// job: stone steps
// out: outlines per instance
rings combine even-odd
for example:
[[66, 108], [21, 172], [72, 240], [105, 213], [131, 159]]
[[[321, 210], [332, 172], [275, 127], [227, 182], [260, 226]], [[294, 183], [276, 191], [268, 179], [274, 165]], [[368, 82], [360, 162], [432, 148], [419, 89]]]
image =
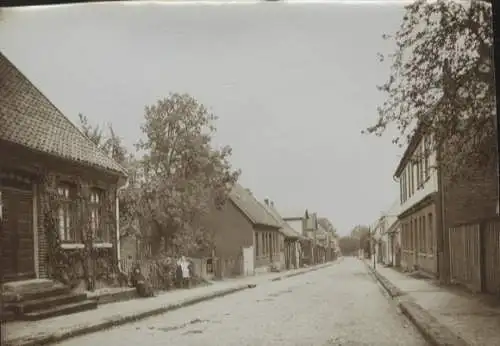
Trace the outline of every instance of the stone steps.
[[23, 314], [23, 320], [34, 321], [40, 320], [52, 317], [60, 316], [95, 309], [97, 308], [97, 301], [93, 300], [85, 300], [85, 301], [57, 306], [51, 308], [40, 310], [35, 311]]
[[12, 319], [12, 313], [17, 320], [28, 320], [32, 321], [52, 317], [93, 309], [97, 308], [97, 301], [88, 299], [86, 293], [73, 293], [69, 287], [49, 280], [41, 279], [36, 280], [30, 280], [8, 283], [3, 285], [3, 290], [2, 294], [4, 303], [5, 317], [10, 316], [9, 319]]

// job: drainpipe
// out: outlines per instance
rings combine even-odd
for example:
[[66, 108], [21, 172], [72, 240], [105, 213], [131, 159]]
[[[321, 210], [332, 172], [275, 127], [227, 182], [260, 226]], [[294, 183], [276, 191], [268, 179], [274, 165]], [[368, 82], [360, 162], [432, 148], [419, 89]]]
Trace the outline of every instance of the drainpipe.
[[[116, 252], [117, 256], [118, 268], [121, 272], [122, 271], [121, 262], [121, 258], [120, 229], [120, 223], [119, 210], [120, 212], [119, 205], [119, 192], [129, 186], [129, 183], [128, 178], [122, 186], [118, 186], [116, 193], [116, 197], [115, 204], [116, 208], [115, 213], [116, 221], [115, 219], [116, 225]], [[118, 185], [122, 185], [120, 183], [120, 181]]]

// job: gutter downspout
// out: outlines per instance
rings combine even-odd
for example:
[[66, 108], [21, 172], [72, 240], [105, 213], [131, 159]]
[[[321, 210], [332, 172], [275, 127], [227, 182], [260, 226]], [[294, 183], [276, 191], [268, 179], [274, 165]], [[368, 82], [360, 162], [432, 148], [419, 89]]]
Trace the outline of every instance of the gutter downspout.
[[437, 149], [436, 155], [438, 159], [437, 169], [438, 169], [437, 175], [438, 183], [438, 193], [440, 200], [440, 207], [441, 227], [440, 236], [441, 244], [440, 248], [437, 253], [437, 257], [438, 263], [437, 262], [438, 270], [438, 275], [441, 280], [447, 282], [447, 275], [445, 278], [445, 271], [446, 265], [445, 260], [447, 256], [445, 256], [446, 250], [446, 237], [445, 233], [447, 232], [445, 219], [446, 215], [444, 205], [445, 201], [443, 185], [443, 170], [441, 169], [440, 158], [441, 150]]
[[119, 271], [122, 271], [121, 262], [121, 253], [120, 232], [120, 221], [119, 210], [120, 212], [119, 203], [119, 192], [129, 186], [129, 183], [128, 178], [125, 183], [117, 188], [115, 204], [116, 208], [115, 214], [116, 218], [115, 223], [116, 221], [116, 250], [118, 267]]

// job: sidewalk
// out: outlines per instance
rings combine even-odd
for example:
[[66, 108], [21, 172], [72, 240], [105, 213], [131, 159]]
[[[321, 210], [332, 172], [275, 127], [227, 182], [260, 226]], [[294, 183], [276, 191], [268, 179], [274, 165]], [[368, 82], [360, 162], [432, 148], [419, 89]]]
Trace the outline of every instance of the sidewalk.
[[[430, 280], [418, 279], [392, 269], [377, 265], [375, 275], [380, 282], [393, 298], [397, 300], [401, 309], [434, 345], [464, 345], [485, 346], [499, 344], [500, 336], [500, 308], [494, 308], [481, 301], [479, 297], [466, 293], [438, 286]], [[365, 262], [372, 269], [372, 264]]]
[[27, 321], [11, 322], [5, 325], [5, 332], [2, 336], [6, 346], [38, 346], [56, 342], [120, 325], [163, 313], [186, 306], [247, 289], [254, 285], [261, 284], [281, 278], [285, 278], [302, 274], [329, 266], [336, 262], [331, 262], [325, 264], [277, 273], [270, 273], [249, 277], [221, 281], [208, 286], [199, 287], [187, 290], [179, 290], [163, 293], [151, 298], [141, 298], [99, 306], [97, 309], [69, 315], [56, 317], [40, 321]]

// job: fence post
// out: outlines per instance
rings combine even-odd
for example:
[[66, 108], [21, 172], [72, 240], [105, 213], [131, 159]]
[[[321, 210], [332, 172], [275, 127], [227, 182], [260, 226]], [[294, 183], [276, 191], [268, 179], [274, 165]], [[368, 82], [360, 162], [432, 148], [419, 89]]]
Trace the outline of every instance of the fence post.
[[479, 256], [480, 278], [480, 289], [483, 294], [486, 290], [486, 227], [487, 223], [485, 221], [481, 221], [479, 225]]

